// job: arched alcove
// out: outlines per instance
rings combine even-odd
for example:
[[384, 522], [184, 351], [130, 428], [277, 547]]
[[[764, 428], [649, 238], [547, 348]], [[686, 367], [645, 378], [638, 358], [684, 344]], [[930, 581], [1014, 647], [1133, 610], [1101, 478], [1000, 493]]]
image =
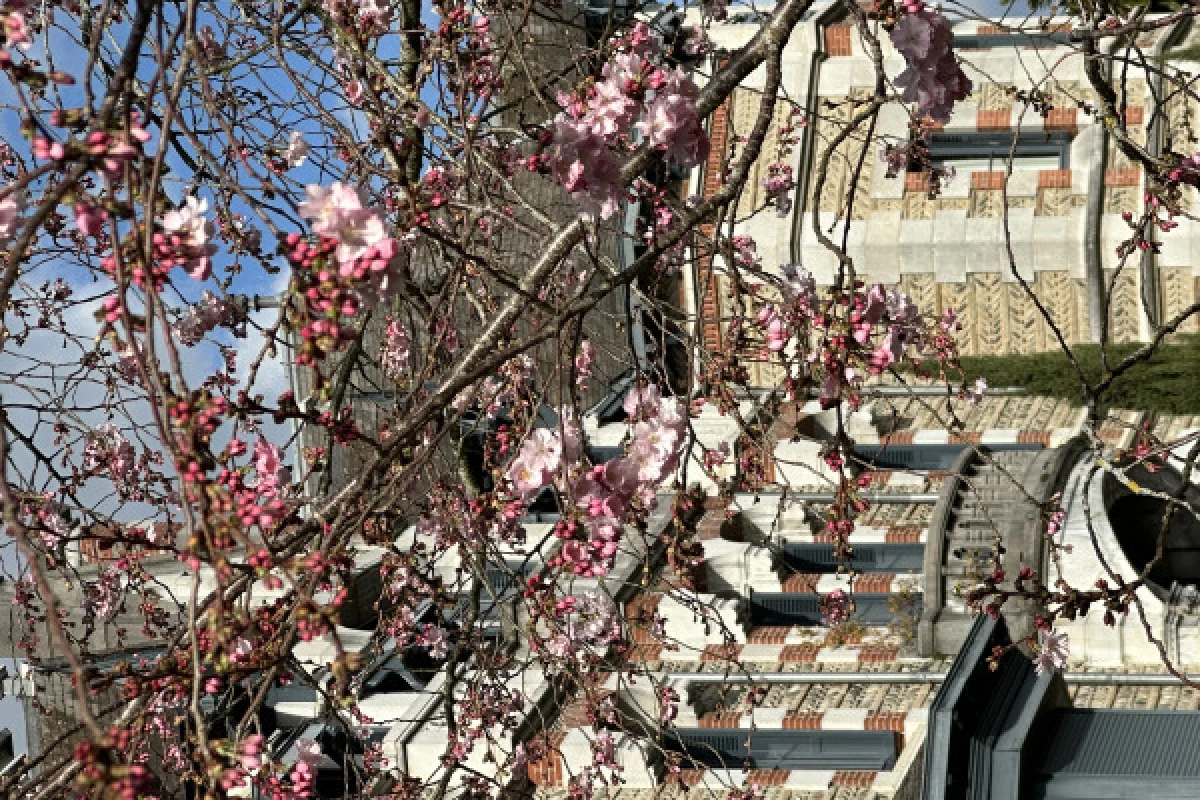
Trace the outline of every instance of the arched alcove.
[[[1164, 499], [1147, 493], [1136, 493], [1111, 475], [1105, 477], [1105, 495], [1108, 518], [1117, 539], [1133, 568], [1140, 574], [1159, 554], [1159, 539], [1170, 504]], [[1161, 543], [1161, 554], [1147, 576], [1156, 594], [1165, 599], [1173, 584], [1200, 586], [1200, 520], [1186, 509], [1177, 506], [1168, 523], [1166, 534]], [[1128, 475], [1140, 488], [1176, 497], [1181, 483], [1181, 474], [1169, 467], [1160, 468], [1152, 472], [1141, 466], [1130, 468]], [[1190, 485], [1181, 497], [1195, 506], [1200, 502], [1200, 488]], [[1135, 576], [1121, 576], [1128, 580]]]

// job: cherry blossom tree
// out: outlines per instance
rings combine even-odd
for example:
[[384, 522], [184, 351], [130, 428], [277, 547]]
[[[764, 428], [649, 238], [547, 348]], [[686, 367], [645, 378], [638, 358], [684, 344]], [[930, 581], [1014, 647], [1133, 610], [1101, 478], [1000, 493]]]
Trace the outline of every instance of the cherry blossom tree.
[[[730, 493], [720, 469], [735, 461], [739, 491], [787, 491], [766, 469], [764, 423], [742, 417], [737, 402], [753, 388], [767, 417], [814, 398], [838, 420], [820, 455], [833, 497], [824, 526], [849, 570], [856, 519], [869, 508], [870, 470], [854, 457], [848, 422], [881, 377], [932, 382], [949, 429], [957, 402], [981, 401], [988, 389], [959, 368], [955, 309], [920, 308], [900, 291], [867, 281], [844, 245], [817, 227], [813, 233], [838, 259], [833, 284], [819, 286], [805, 266], [765, 264], [739, 222], [748, 215], [786, 216], [826, 183], [830, 158], [796, 162], [797, 132], [827, 112], [785, 96], [783, 52], [814, 3], [784, 0], [763, 12], [753, 35], [733, 51], [714, 46], [708, 33], [735, 9], [714, 1], [671, 17], [622, 3], [606, 10], [560, 2], [438, 1], [31, 3], [4, 3], [0, 307], [4, 308], [0, 449], [13, 656], [61, 666], [77, 713], [57, 738], [0, 778], [0, 793], [13, 797], [314, 797], [323, 751], [312, 739], [296, 741], [290, 760], [271, 745], [262, 712], [275, 686], [309, 686], [345, 735], [347, 796], [498, 796], [546, 753], [518, 675], [536, 670], [564, 697], [580, 695], [595, 729], [591, 762], [570, 779], [569, 794], [582, 799], [621, 780], [615, 732], [655, 738], [594, 690], [596, 674], [653, 682], [630, 656], [636, 627], [665, 642], [667, 619], [633, 613], [623, 591], [661, 559], [682, 598], [691, 598], [705, 498], [691, 486], [699, 472]], [[843, 9], [876, 66], [876, 88], [834, 135], [865, 138], [892, 173], [927, 171], [933, 192], [951, 176], [928, 158], [927, 137], [973, 89], [945, 13], [916, 0]], [[1144, 212], [1130, 219], [1122, 259], [1152, 248], [1186, 214], [1182, 189], [1200, 185], [1197, 155], [1146, 150], [1120, 122], [1120, 65], [1136, 59], [1138, 36], [1193, 15], [1083, 4], [1068, 8], [1072, 43], [1088, 56], [1087, 78], [1120, 149], [1153, 177]], [[389, 762], [358, 699], [369, 662], [381, 652], [417, 653], [439, 675], [447, 744], [434, 779], [421, 782]], [[1070, 650], [1054, 622], [1102, 606], [1110, 623], [1133, 612], [1146, 576], [1101, 576], [1088, 588], [1024, 572], [1009, 581], [998, 563], [967, 595], [974, 608], [997, 615], [1011, 600], [1035, 603], [1038, 628], [1028, 634], [1039, 671], [1062, 668]], [[1079, 388], [1093, 434], [1103, 424], [1105, 390], [1149, 359], [1199, 308], [1157, 322], [1147, 345]], [[682, 277], [718, 262], [733, 291], [720, 321], [678, 300]], [[753, 73], [765, 75], [753, 123], [730, 143], [711, 138], [712, 117]], [[619, 448], [602, 455], [585, 413], [617, 385]], [[692, 430], [702, 406], [716, 407], [739, 426], [738, 446], [704, 447]], [[1156, 466], [1174, 444], [1142, 436], [1135, 452], [1096, 465], [1128, 482], [1130, 464]], [[381, 584], [365, 602], [370, 622], [346, 623], [360, 592], [355, 565], [374, 552]], [[873, 126], [885, 107], [908, 114], [913, 135], [905, 142], [873, 142]], [[853, 616], [853, 595], [839, 589], [821, 599], [824, 624], [837, 629]], [[680, 697], [654, 683], [656, 731], [672, 725]], [[1196, 94], [1182, 72], [1142, 61], [1169, 93]], [[692, 197], [682, 176], [704, 170], [719, 175], [714, 190]], [[753, 174], [762, 176], [762, 207], [737, 209]], [[537, 512], [553, 512], [550, 534], [534, 542], [526, 529]], [[880, 53], [886, 45], [904, 57], [905, 70], [889, 76]], [[750, 378], [755, 363], [779, 368], [767, 386]], [[1043, 508], [1052, 548], [1063, 511]], [[644, 571], [606, 584], [625, 558]], [[1180, 495], [1160, 497], [1175, 510], [1195, 513]], [[705, 325], [719, 326], [721, 346], [708, 346]], [[317, 668], [305, 658], [318, 644], [327, 657]], [[1046, 112], [1036, 92], [1020, 100]]]

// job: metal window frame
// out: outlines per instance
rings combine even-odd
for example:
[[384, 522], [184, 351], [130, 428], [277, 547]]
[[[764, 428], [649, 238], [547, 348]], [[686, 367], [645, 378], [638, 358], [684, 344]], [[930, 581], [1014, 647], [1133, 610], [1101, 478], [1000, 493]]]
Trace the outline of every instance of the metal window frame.
[[1013, 33], [983, 34], [955, 34], [954, 39], [954, 47], [958, 50], [971, 50], [1013, 48], [1049, 48], [1070, 45], [1070, 34], [1066, 32], [1055, 32], [1033, 33], [1011, 32]]
[[[1072, 137], [1067, 131], [1050, 131], [1046, 132], [1028, 131], [1013, 132], [1001, 131], [989, 132], [977, 132], [931, 133], [929, 145], [930, 158], [935, 164], [949, 159], [986, 158], [1006, 165], [1010, 154], [1017, 156], [1039, 156], [1050, 155], [1059, 157], [1059, 169], [1069, 169]], [[1014, 137], [1017, 145], [1014, 150]]]

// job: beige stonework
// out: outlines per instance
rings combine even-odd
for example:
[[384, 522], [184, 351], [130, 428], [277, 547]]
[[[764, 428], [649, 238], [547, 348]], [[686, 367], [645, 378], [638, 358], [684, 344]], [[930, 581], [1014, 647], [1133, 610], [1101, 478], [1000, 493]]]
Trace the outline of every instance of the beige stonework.
[[970, 196], [970, 203], [967, 216], [985, 218], [997, 218], [1003, 216], [1003, 191], [999, 189], [972, 189]]
[[1106, 281], [1111, 288], [1111, 303], [1109, 309], [1109, 319], [1108, 340], [1117, 343], [1133, 342], [1140, 338], [1140, 303], [1136, 259], [1132, 259], [1118, 275], [1116, 270], [1106, 270]]
[[[1164, 323], [1179, 314], [1196, 301], [1196, 281], [1191, 267], [1160, 267], [1158, 271]], [[1179, 328], [1179, 332], [1190, 333], [1197, 330], [1197, 322], [1194, 316]]]
[[1104, 213], [1111, 214], [1136, 213], [1138, 210], [1140, 191], [1138, 187], [1123, 186], [1119, 187], [1105, 187]]
[[910, 220], [915, 219], [933, 219], [936, 205], [936, 201], [930, 197], [926, 191], [908, 191], [904, 193], [902, 213], [902, 219]]
[[1066, 216], [1070, 214], [1073, 207], [1071, 188], [1043, 188], [1038, 190], [1036, 199], [1035, 212], [1036, 216]]

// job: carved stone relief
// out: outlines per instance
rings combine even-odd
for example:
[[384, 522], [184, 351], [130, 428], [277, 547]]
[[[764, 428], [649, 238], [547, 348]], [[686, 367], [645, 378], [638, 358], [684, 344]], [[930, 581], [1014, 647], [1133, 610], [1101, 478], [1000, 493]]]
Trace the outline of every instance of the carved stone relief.
[[[820, 197], [815, 205], [820, 211], [844, 213], [849, 199], [850, 184], [856, 170], [861, 170], [854, 188], [854, 204], [852, 215], [853, 219], [865, 219], [870, 213], [870, 185], [876, 159], [869, 152], [864, 159], [866, 126], [861, 126], [838, 147], [830, 160], [824, 185], [811, 187], [814, 194], [820, 189]], [[813, 162], [814, 182], [818, 167], [836, 137], [853, 115], [858, 104], [870, 94], [866, 89], [854, 89], [849, 97], [830, 98], [822, 102], [822, 113], [817, 129], [817, 159]]]
[[980, 110], [1002, 110], [1012, 107], [1014, 94], [1014, 86], [1007, 84], [985, 83], [974, 93]]
[[1169, 97], [1165, 105], [1165, 113], [1167, 128], [1165, 132], [1166, 143], [1171, 150], [1178, 153], [1190, 153], [1194, 151], [1197, 140], [1195, 132], [1195, 107], [1188, 96], [1182, 93], [1177, 93]]
[[1112, 286], [1111, 293], [1111, 303], [1109, 309], [1109, 321], [1108, 340], [1119, 343], [1137, 341], [1139, 337], [1141, 312], [1136, 263], [1128, 263], [1118, 276], [1115, 270], [1106, 270], [1106, 283]]
[[[1083, 328], [1080, 322], [1082, 317], [1086, 315], [1085, 299], [1079, 282], [1073, 280], [1067, 272], [1061, 271], [1037, 272], [1033, 285], [1034, 291], [1056, 327], [1069, 344], [1079, 342]], [[1039, 314], [1038, 326], [1043, 332], [1043, 345], [1048, 349], [1058, 347], [1057, 338], [1051, 330], [1045, 319]]]
[[970, 205], [967, 214], [972, 217], [1002, 217], [1002, 190], [996, 189], [977, 190], [973, 189], [970, 193]]
[[936, 201], [930, 198], [926, 191], [908, 191], [903, 195], [902, 219], [933, 219]]
[[1035, 216], [1065, 216], [1070, 214], [1072, 206], [1072, 197], [1070, 188], [1042, 188], [1037, 191], [1035, 210]]
[[1044, 341], [1043, 332], [1044, 326], [1041, 322], [1039, 313], [1035, 305], [1021, 285], [1017, 283], [1010, 283], [1006, 288], [1010, 336], [1005, 351], [1015, 353], [1030, 353], [1042, 350]]
[[957, 313], [962, 329], [957, 338], [961, 353], [968, 355], [977, 354], [976, 321], [979, 316], [979, 310], [976, 305], [972, 283], [959, 284], [951, 283], [939, 283], [937, 287], [940, 298], [939, 308], [953, 307]]
[[1108, 214], [1136, 213], [1138, 209], [1139, 191], [1138, 187], [1106, 187], [1105, 191], [1104, 212]]
[[968, 198], [939, 198], [936, 203], [937, 210], [969, 210], [970, 202]]
[[1075, 107], [1083, 100], [1081, 83], [1077, 81], [1056, 81], [1050, 83], [1046, 89], [1055, 108], [1068, 108]]
[[1007, 316], [1005, 312], [1005, 295], [999, 274], [977, 274], [969, 276], [969, 283], [973, 291], [973, 300], [976, 311], [973, 316], [976, 326], [975, 345], [979, 354], [998, 354], [1008, 351], [1006, 340]]
[[[1163, 321], [1172, 319], [1196, 301], [1196, 282], [1192, 275], [1193, 271], [1190, 267], [1160, 267], [1158, 271], [1160, 287], [1160, 295], [1163, 308]], [[1195, 332], [1199, 326], [1194, 315], [1178, 329], [1182, 332]]]
[[926, 313], [941, 315], [943, 308], [939, 301], [939, 295], [937, 285], [931, 273], [901, 275], [900, 290], [909, 296], [917, 306]]

